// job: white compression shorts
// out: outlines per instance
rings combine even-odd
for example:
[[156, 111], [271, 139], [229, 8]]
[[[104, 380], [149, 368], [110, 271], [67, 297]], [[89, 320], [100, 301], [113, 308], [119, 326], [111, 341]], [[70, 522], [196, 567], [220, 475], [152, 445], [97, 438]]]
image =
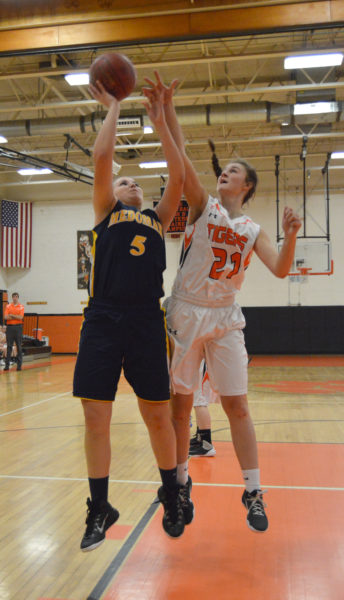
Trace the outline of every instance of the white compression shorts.
[[202, 360], [205, 359], [211, 387], [222, 396], [247, 395], [247, 370], [248, 360], [242, 328], [246, 325], [240, 306], [236, 303], [226, 307], [214, 307], [200, 306], [172, 297], [168, 305], [167, 320], [168, 332], [173, 341], [174, 348], [171, 364], [171, 380], [173, 393], [190, 394], [197, 390], [199, 383], [199, 371]]

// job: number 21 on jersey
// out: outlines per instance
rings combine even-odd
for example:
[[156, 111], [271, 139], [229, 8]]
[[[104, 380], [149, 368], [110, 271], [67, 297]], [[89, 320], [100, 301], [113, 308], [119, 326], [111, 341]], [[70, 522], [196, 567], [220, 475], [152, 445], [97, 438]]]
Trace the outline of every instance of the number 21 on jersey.
[[[215, 259], [211, 268], [209, 275], [210, 278], [217, 280], [223, 275], [225, 266], [227, 261], [227, 252], [224, 248], [212, 247], [212, 251]], [[233, 269], [227, 274], [226, 279], [230, 279], [236, 274], [237, 274], [240, 268], [242, 254], [238, 252], [236, 252], [230, 255], [230, 260], [233, 265]]]

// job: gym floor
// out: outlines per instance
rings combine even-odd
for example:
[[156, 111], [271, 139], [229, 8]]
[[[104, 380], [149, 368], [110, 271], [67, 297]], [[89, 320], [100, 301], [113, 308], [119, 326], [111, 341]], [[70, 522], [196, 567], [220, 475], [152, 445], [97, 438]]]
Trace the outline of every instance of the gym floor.
[[83, 417], [79, 401], [71, 397], [71, 383], [75, 357], [59, 356], [36, 364], [24, 365], [22, 372], [0, 372], [0, 427], [3, 449], [0, 460], [1, 551], [0, 600], [172, 600], [184, 598], [191, 600], [252, 600], [343, 600], [342, 577], [344, 565], [344, 519], [343, 515], [344, 471], [344, 356], [252, 357], [249, 368], [249, 399], [258, 441], [263, 488], [270, 524], [269, 530], [263, 534], [252, 533], [246, 525], [245, 510], [241, 503], [242, 485], [240, 468], [234, 455], [228, 424], [220, 405], [211, 405], [213, 440], [217, 452], [214, 458], [191, 458], [190, 464], [196, 513], [194, 521], [179, 540], [168, 539], [161, 527], [162, 509], [155, 501], [159, 478], [146, 430], [138, 411], [135, 397], [125, 380], [121, 382], [112, 420], [112, 461], [109, 499], [121, 514], [119, 521], [107, 532], [107, 539], [97, 550], [85, 554], [78, 550], [84, 527], [88, 489], [83, 448]]

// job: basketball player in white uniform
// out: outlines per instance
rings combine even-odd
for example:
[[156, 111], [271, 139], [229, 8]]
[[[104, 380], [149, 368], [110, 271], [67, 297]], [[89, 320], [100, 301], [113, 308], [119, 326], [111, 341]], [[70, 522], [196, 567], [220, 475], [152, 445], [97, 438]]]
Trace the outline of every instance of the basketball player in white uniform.
[[216, 455], [216, 449], [212, 443], [211, 420], [211, 415], [209, 409], [209, 404], [220, 403], [220, 397], [217, 392], [213, 390], [210, 384], [209, 377], [205, 361], [202, 361], [199, 373], [199, 382], [197, 390], [194, 392], [193, 405], [196, 421], [197, 429], [195, 434], [190, 440], [189, 457], [212, 457]]
[[[211, 418], [208, 406], [211, 403], [220, 403], [220, 395], [212, 389], [210, 385], [209, 377], [204, 359], [200, 366], [198, 378], [198, 386], [193, 395], [193, 407], [195, 411], [197, 430], [195, 434], [190, 441], [189, 456], [216, 456], [216, 451], [211, 440]], [[171, 295], [163, 301], [162, 306], [167, 314], [169, 311], [169, 306], [171, 299]], [[169, 335], [170, 349], [170, 358], [172, 358], [173, 352], [173, 339]], [[190, 428], [192, 421], [190, 414]]]
[[174, 343], [171, 371], [173, 397], [172, 414], [177, 437], [177, 480], [191, 491], [191, 480], [188, 474], [189, 418], [193, 402], [193, 393], [197, 388], [200, 363], [205, 357], [211, 385], [221, 395], [221, 402], [229, 420], [234, 448], [240, 464], [246, 488], [241, 499], [247, 510], [247, 524], [253, 531], [265, 531], [268, 527], [262, 495], [255, 433], [247, 402], [247, 354], [242, 330], [245, 322], [240, 306], [235, 302], [236, 293], [240, 289], [253, 250], [274, 275], [281, 278], [287, 277], [294, 255], [297, 233], [302, 224], [291, 208], [285, 208], [283, 216], [284, 243], [279, 254], [265, 232], [243, 213], [243, 206], [254, 193], [257, 185], [256, 171], [243, 160], [235, 160], [226, 165], [218, 179], [217, 187], [218, 199], [210, 197], [203, 187], [185, 151], [183, 135], [174, 110], [172, 96], [176, 81], [169, 87], [165, 86], [156, 72], [157, 84], [149, 80], [150, 85], [164, 90], [164, 107], [166, 121], [184, 159], [186, 174], [184, 193], [189, 205], [189, 213], [180, 265], [173, 288], [167, 319], [168, 329]]

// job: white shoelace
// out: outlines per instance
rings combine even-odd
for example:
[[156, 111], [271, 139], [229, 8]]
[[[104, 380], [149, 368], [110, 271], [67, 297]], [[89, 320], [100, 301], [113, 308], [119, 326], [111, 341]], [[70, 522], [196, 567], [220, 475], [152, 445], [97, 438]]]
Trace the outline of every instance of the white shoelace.
[[267, 490], [259, 490], [255, 498], [252, 499], [252, 503], [249, 509], [254, 514], [259, 516], [263, 516], [265, 515], [264, 511], [264, 507], [266, 507], [266, 503], [264, 502], [262, 498], [263, 494], [267, 492]]

